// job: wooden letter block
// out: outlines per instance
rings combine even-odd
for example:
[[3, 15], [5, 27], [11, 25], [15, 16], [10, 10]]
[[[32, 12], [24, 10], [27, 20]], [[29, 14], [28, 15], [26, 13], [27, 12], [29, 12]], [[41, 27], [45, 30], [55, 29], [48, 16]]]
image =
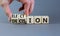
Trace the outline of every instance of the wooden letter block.
[[18, 18], [11, 18], [11, 23], [18, 23]]
[[49, 16], [42, 16], [42, 23], [46, 23], [44, 24], [49, 23]]
[[33, 18], [33, 16], [27, 16], [26, 20], [27, 18], [27, 24], [33, 24], [34, 23]]
[[21, 14], [18, 14], [17, 18], [20, 18]]
[[27, 18], [18, 18], [18, 23], [23, 23], [27, 24], [26, 19]]
[[12, 18], [17, 18], [18, 14], [12, 14]]
[[41, 21], [41, 16], [34, 16], [34, 22], [35, 24], [39, 24], [43, 21]]

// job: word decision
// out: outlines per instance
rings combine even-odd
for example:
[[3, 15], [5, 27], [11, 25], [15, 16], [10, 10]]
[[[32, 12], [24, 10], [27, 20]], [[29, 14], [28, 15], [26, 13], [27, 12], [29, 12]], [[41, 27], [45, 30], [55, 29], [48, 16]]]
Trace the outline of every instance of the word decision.
[[13, 14], [11, 19], [11, 23], [20, 23], [31, 24], [29, 23], [34, 24], [43, 24], [41, 23], [45, 24], [43, 23], [49, 23], [49, 16], [29, 16], [18, 14]]

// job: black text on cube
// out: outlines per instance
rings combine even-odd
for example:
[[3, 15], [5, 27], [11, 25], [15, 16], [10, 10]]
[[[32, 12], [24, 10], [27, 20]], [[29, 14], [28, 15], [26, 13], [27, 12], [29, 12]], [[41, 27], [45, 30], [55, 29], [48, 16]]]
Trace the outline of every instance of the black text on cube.
[[12, 14], [12, 18], [17, 18], [18, 14]]
[[42, 23], [49, 23], [49, 16], [42, 16]]
[[25, 23], [26, 25], [26, 16], [24, 15], [20, 15], [19, 13], [18, 18], [18, 23]]
[[19, 15], [16, 17], [21, 18], [26, 18], [26, 15], [17, 14]]
[[26, 18], [18, 18], [18, 23], [22, 23], [27, 24], [26, 22]]
[[41, 16], [34, 16], [34, 22], [35, 24], [39, 24], [43, 21], [41, 21]]
[[30, 24], [34, 23], [33, 18], [33, 16], [27, 16], [26, 21], [27, 19], [27, 24]]
[[11, 23], [18, 23], [18, 18], [11, 18]]

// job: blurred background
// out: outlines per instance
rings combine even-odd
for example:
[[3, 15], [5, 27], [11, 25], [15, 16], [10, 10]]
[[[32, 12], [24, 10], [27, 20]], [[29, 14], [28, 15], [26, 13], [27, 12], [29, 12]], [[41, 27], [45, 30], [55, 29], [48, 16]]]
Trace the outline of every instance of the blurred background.
[[[58, 23], [60, 23], [60, 16], [59, 18], [60, 12], [60, 0], [35, 0], [35, 5], [34, 10], [31, 15], [33, 16], [36, 15], [44, 15], [42, 16], [47, 15], [50, 17], [50, 21], [51, 25], [53, 22], [53, 24]], [[11, 5], [10, 6], [10, 7], [12, 11], [12, 13], [18, 13], [22, 14], [24, 12], [22, 11], [19, 12], [18, 10], [20, 6], [21, 8], [22, 4], [20, 2], [14, 1], [13, 1]], [[7, 18], [2, 7], [0, 7], [0, 14], [1, 12], [0, 17], [0, 22], [8, 22], [7, 19]], [[3, 19], [3, 20], [2, 21], [2, 19]]]

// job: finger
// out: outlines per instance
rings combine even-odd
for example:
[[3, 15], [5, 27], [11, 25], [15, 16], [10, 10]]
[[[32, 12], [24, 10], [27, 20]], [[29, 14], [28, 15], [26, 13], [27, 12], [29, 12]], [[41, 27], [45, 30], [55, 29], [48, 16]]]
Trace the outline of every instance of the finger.
[[29, 11], [31, 15], [32, 11], [33, 13], [34, 6], [34, 2], [31, 2]]

